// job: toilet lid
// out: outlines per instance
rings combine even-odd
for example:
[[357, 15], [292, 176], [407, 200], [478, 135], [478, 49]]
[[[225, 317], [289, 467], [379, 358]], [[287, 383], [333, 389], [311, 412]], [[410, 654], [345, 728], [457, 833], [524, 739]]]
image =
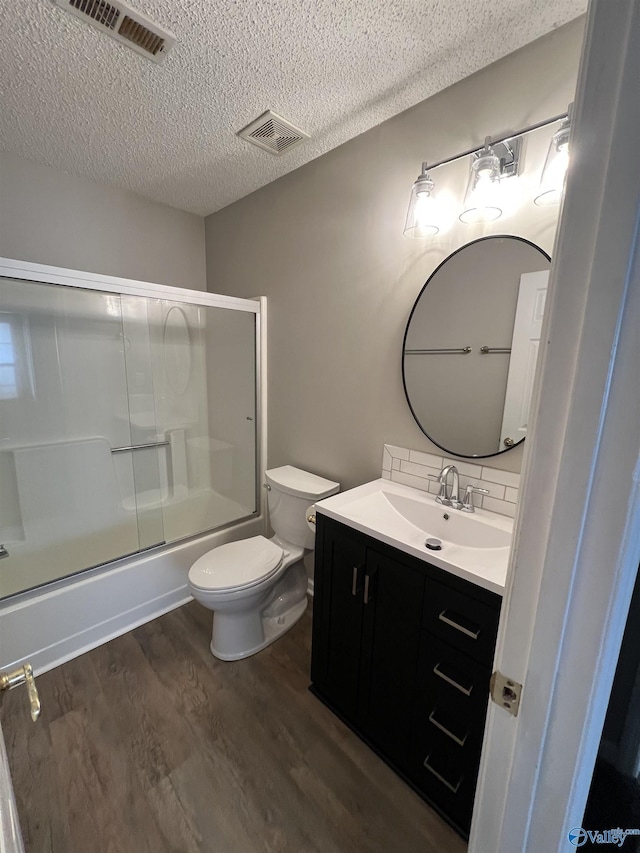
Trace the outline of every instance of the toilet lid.
[[193, 564], [189, 572], [189, 583], [195, 587], [206, 590], [222, 590], [252, 586], [267, 578], [277, 570], [283, 559], [283, 549], [261, 535], [251, 538], [222, 545], [206, 553]]

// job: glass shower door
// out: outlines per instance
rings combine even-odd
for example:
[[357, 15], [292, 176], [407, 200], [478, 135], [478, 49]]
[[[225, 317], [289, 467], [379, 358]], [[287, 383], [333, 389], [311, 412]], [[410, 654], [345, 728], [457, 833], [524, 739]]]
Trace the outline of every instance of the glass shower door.
[[163, 431], [157, 423], [154, 392], [154, 379], [152, 367], [150, 307], [153, 301], [139, 296], [121, 295], [125, 369], [126, 373], [128, 402], [127, 417], [130, 434], [130, 443], [113, 449], [113, 453], [129, 459], [133, 469], [133, 491], [125, 497], [125, 505], [136, 513], [140, 551], [164, 543], [163, 502], [167, 498], [166, 465], [166, 454], [168, 443]]
[[128, 499], [135, 494], [134, 464], [130, 453], [113, 453], [114, 449], [132, 445], [125, 356], [126, 339], [119, 295], [3, 278], [0, 284], [0, 540], [6, 552], [0, 561], [0, 598], [138, 551], [141, 546], [136, 508]]
[[0, 278], [0, 546], [0, 599], [167, 542], [173, 542], [247, 518], [258, 512], [256, 465], [257, 408], [256, 315], [253, 311], [141, 295]]
[[[164, 442], [159, 458], [159, 490], [162, 497], [162, 524], [166, 541], [172, 542], [226, 525], [257, 512], [256, 477], [256, 378], [255, 313], [161, 299], [146, 299], [153, 387], [153, 405], [156, 440]], [[135, 421], [138, 402], [130, 396], [132, 417]]]

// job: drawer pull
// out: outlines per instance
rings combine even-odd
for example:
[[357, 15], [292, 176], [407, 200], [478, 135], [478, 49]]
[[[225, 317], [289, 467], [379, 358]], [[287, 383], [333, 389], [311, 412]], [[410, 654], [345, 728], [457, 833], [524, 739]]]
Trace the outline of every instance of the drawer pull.
[[358, 581], [359, 567], [355, 566], [353, 567], [352, 582], [352, 596], [356, 596], [357, 594]]
[[448, 780], [435, 770], [429, 763], [431, 755], [430, 753], [423, 762], [423, 766], [432, 774], [444, 785], [456, 795], [464, 778], [462, 775], [455, 784], [450, 783]]
[[437, 663], [433, 669], [433, 673], [454, 687], [467, 696], [470, 696], [473, 689], [473, 685], [467, 688], [443, 672], [440, 668], [440, 663]]
[[468, 731], [463, 738], [460, 738], [448, 729], [434, 717], [437, 709], [434, 709], [429, 716], [428, 721], [432, 724], [461, 747], [465, 745], [466, 740], [468, 736]]
[[365, 577], [364, 596], [364, 605], [368, 604], [371, 599], [370, 594], [370, 575], [366, 573]]
[[447, 615], [447, 611], [445, 608], [439, 615], [439, 620], [443, 622], [474, 640], [478, 639], [481, 629], [479, 628], [475, 631], [462, 625]]
[[367, 605], [374, 599], [376, 589], [375, 580], [377, 573], [377, 567], [374, 566], [365, 572], [364, 591], [364, 604]]

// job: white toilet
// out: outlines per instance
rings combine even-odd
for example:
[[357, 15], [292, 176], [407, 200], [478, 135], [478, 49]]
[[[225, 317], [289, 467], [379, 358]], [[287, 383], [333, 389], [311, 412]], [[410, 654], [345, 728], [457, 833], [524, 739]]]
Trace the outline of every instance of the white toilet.
[[275, 534], [271, 539], [259, 536], [219, 546], [206, 553], [194, 563], [189, 572], [188, 580], [191, 595], [204, 606], [214, 611], [212, 638], [210, 648], [213, 655], [222, 660], [236, 660], [253, 655], [274, 641], [298, 621], [306, 609], [307, 575], [302, 561], [305, 552], [314, 548], [314, 532], [307, 522], [307, 511], [312, 503], [339, 491], [339, 484], [288, 465], [265, 471], [270, 522]]

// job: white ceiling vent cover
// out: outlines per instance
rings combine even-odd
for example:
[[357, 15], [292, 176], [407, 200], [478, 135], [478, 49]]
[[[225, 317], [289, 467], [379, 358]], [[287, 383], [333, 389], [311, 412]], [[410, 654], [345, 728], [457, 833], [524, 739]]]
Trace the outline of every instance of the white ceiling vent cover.
[[240, 131], [237, 135], [262, 148], [276, 155], [280, 155], [299, 145], [309, 138], [309, 135], [278, 115], [268, 110]]
[[138, 11], [133, 9], [119, 0], [67, 0], [52, 0], [55, 4], [144, 56], [160, 64], [176, 41], [175, 37]]

